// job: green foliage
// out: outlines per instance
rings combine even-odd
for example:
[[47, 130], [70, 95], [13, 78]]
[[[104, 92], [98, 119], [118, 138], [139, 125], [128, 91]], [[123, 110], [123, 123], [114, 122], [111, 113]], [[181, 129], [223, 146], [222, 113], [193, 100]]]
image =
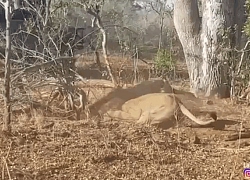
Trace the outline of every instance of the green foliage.
[[244, 27], [244, 31], [249, 37], [250, 35], [250, 15], [249, 17], [250, 13], [250, 0], [246, 0], [245, 7], [246, 7], [247, 17], [248, 17]]
[[167, 51], [169, 50], [163, 49], [159, 49], [154, 60], [156, 64], [156, 68], [159, 70], [167, 72], [173, 71], [175, 67], [175, 62], [173, 58], [171, 56], [171, 52]]
[[[244, 88], [245, 87], [249, 85], [248, 84], [250, 80], [249, 64], [249, 60], [250, 56], [248, 52], [245, 52], [245, 59], [241, 65], [241, 70], [239, 76], [239, 78], [238, 78], [241, 83], [243, 83]], [[244, 32], [248, 37], [249, 40], [250, 36], [250, 0], [246, 0], [245, 2], [245, 6], [246, 10], [247, 19], [244, 26]], [[249, 44], [247, 48], [246, 50], [249, 50]]]

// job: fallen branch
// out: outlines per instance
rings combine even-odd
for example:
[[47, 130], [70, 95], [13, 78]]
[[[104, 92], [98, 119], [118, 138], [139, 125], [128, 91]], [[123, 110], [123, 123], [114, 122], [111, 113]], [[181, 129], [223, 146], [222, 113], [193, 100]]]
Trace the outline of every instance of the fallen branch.
[[232, 141], [244, 138], [250, 138], [250, 131], [246, 132], [236, 133], [234, 134], [228, 135], [226, 139], [224, 140], [227, 141]]
[[61, 57], [57, 58], [51, 61], [49, 61], [36, 65], [25, 68], [17, 69], [15, 74], [14, 75], [14, 79], [13, 77], [12, 82], [14, 81], [21, 76], [28, 73], [36, 72], [42, 70], [51, 68], [53, 66], [57, 65], [57, 63], [63, 63], [65, 61], [69, 61], [74, 60], [72, 61], [76, 60], [72, 57]]

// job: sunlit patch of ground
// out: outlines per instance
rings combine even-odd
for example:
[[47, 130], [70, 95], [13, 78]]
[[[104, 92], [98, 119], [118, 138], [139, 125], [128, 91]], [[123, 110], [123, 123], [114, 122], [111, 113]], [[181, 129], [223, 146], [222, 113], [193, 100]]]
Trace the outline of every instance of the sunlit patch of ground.
[[[46, 117], [44, 112], [36, 111], [30, 115], [20, 114], [13, 119], [13, 135], [0, 134], [0, 179], [27, 179], [31, 180], [58, 179], [141, 179], [192, 180], [201, 180], [226, 179], [239, 180], [243, 179], [244, 162], [249, 164], [250, 160], [250, 143], [249, 139], [243, 139], [231, 141], [226, 141], [228, 135], [237, 133], [241, 130], [247, 130], [250, 128], [249, 117], [249, 109], [246, 105], [233, 103], [229, 100], [214, 100], [214, 105], [218, 113], [218, 120], [222, 121], [226, 124], [224, 129], [218, 130], [208, 127], [207, 128], [189, 127], [190, 122], [185, 118], [185, 123], [181, 124], [179, 128], [176, 127], [167, 131], [146, 127], [135, 127], [134, 125], [123, 122], [101, 120], [100, 125], [94, 120], [70, 120], [60, 117]], [[91, 95], [93, 101], [102, 94], [105, 94], [110, 90], [96, 89], [93, 92], [96, 96]]]

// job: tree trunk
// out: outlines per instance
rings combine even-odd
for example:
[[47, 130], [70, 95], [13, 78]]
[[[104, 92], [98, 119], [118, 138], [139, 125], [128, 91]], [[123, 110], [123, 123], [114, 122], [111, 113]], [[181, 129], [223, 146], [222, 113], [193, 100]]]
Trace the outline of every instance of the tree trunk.
[[14, 9], [18, 9], [22, 7], [21, 6], [20, 0], [14, 0]]
[[159, 40], [158, 49], [160, 50], [162, 46], [162, 41], [163, 29], [163, 25], [164, 19], [163, 15], [161, 15], [160, 20], [160, 31]]
[[87, 9], [87, 13], [88, 13], [93, 16], [94, 16], [94, 19], [92, 23], [95, 23], [100, 30], [100, 31], [102, 34], [102, 43], [103, 55], [105, 60], [106, 66], [112, 81], [114, 83], [115, 87], [118, 86], [117, 80], [116, 79], [113, 74], [110, 63], [109, 62], [107, 51], [107, 35], [103, 25], [97, 9], [95, 9], [95, 13], [92, 9], [88, 8]]
[[[244, 11], [243, 10], [244, 0], [223, 1], [219, 0], [210, 0], [202, 1], [202, 19], [199, 15], [197, 0], [175, 0], [174, 17], [174, 22], [176, 30], [182, 44], [189, 73], [191, 90], [196, 94], [201, 93], [207, 96], [217, 95], [220, 97], [228, 97], [230, 94], [229, 89], [225, 88], [229, 81], [229, 71], [226, 59], [226, 54], [224, 48], [228, 48], [228, 44], [232, 48], [238, 46], [241, 38], [241, 28], [243, 24]], [[228, 32], [229, 36], [226, 43], [224, 37]], [[237, 29], [233, 29], [235, 24], [239, 25]], [[233, 31], [227, 31], [229, 27]], [[238, 18], [242, 18], [239, 21]]]
[[11, 130], [11, 125], [10, 127], [11, 119], [11, 113], [10, 94], [10, 57], [11, 43], [10, 24], [10, 0], [7, 0], [5, 4], [5, 9], [6, 27], [6, 43], [5, 62], [5, 68], [4, 87], [4, 112], [3, 121], [4, 119], [3, 127], [3, 131], [10, 132]]

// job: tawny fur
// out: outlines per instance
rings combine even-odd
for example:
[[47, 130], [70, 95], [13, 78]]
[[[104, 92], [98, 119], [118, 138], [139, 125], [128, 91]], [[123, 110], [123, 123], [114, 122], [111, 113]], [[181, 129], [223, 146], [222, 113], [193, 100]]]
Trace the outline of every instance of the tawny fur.
[[164, 128], [169, 128], [175, 125], [177, 120], [182, 119], [181, 117], [184, 115], [196, 123], [200, 125], [207, 125], [213, 123], [217, 119], [216, 113], [202, 112], [209, 115], [208, 120], [205, 121], [196, 117], [192, 112], [185, 107], [178, 97], [178, 94], [168, 93], [152, 93], [150, 94], [144, 95], [134, 99], [128, 101], [122, 105], [121, 110], [109, 110], [106, 114], [114, 119], [119, 119], [132, 121], [138, 124], [144, 124], [157, 125]]
[[97, 115], [100, 113], [102, 114], [107, 112], [108, 110], [113, 109], [121, 109], [122, 105], [127, 101], [141, 96], [147, 94], [154, 93], [158, 93], [162, 91], [171, 93], [173, 91], [168, 81], [165, 81], [161, 79], [154, 79], [152, 80], [144, 81], [138, 84], [133, 87], [125, 88], [127, 89], [119, 88], [115, 89], [109, 93], [104, 97], [89, 106], [89, 108], [91, 115]]

